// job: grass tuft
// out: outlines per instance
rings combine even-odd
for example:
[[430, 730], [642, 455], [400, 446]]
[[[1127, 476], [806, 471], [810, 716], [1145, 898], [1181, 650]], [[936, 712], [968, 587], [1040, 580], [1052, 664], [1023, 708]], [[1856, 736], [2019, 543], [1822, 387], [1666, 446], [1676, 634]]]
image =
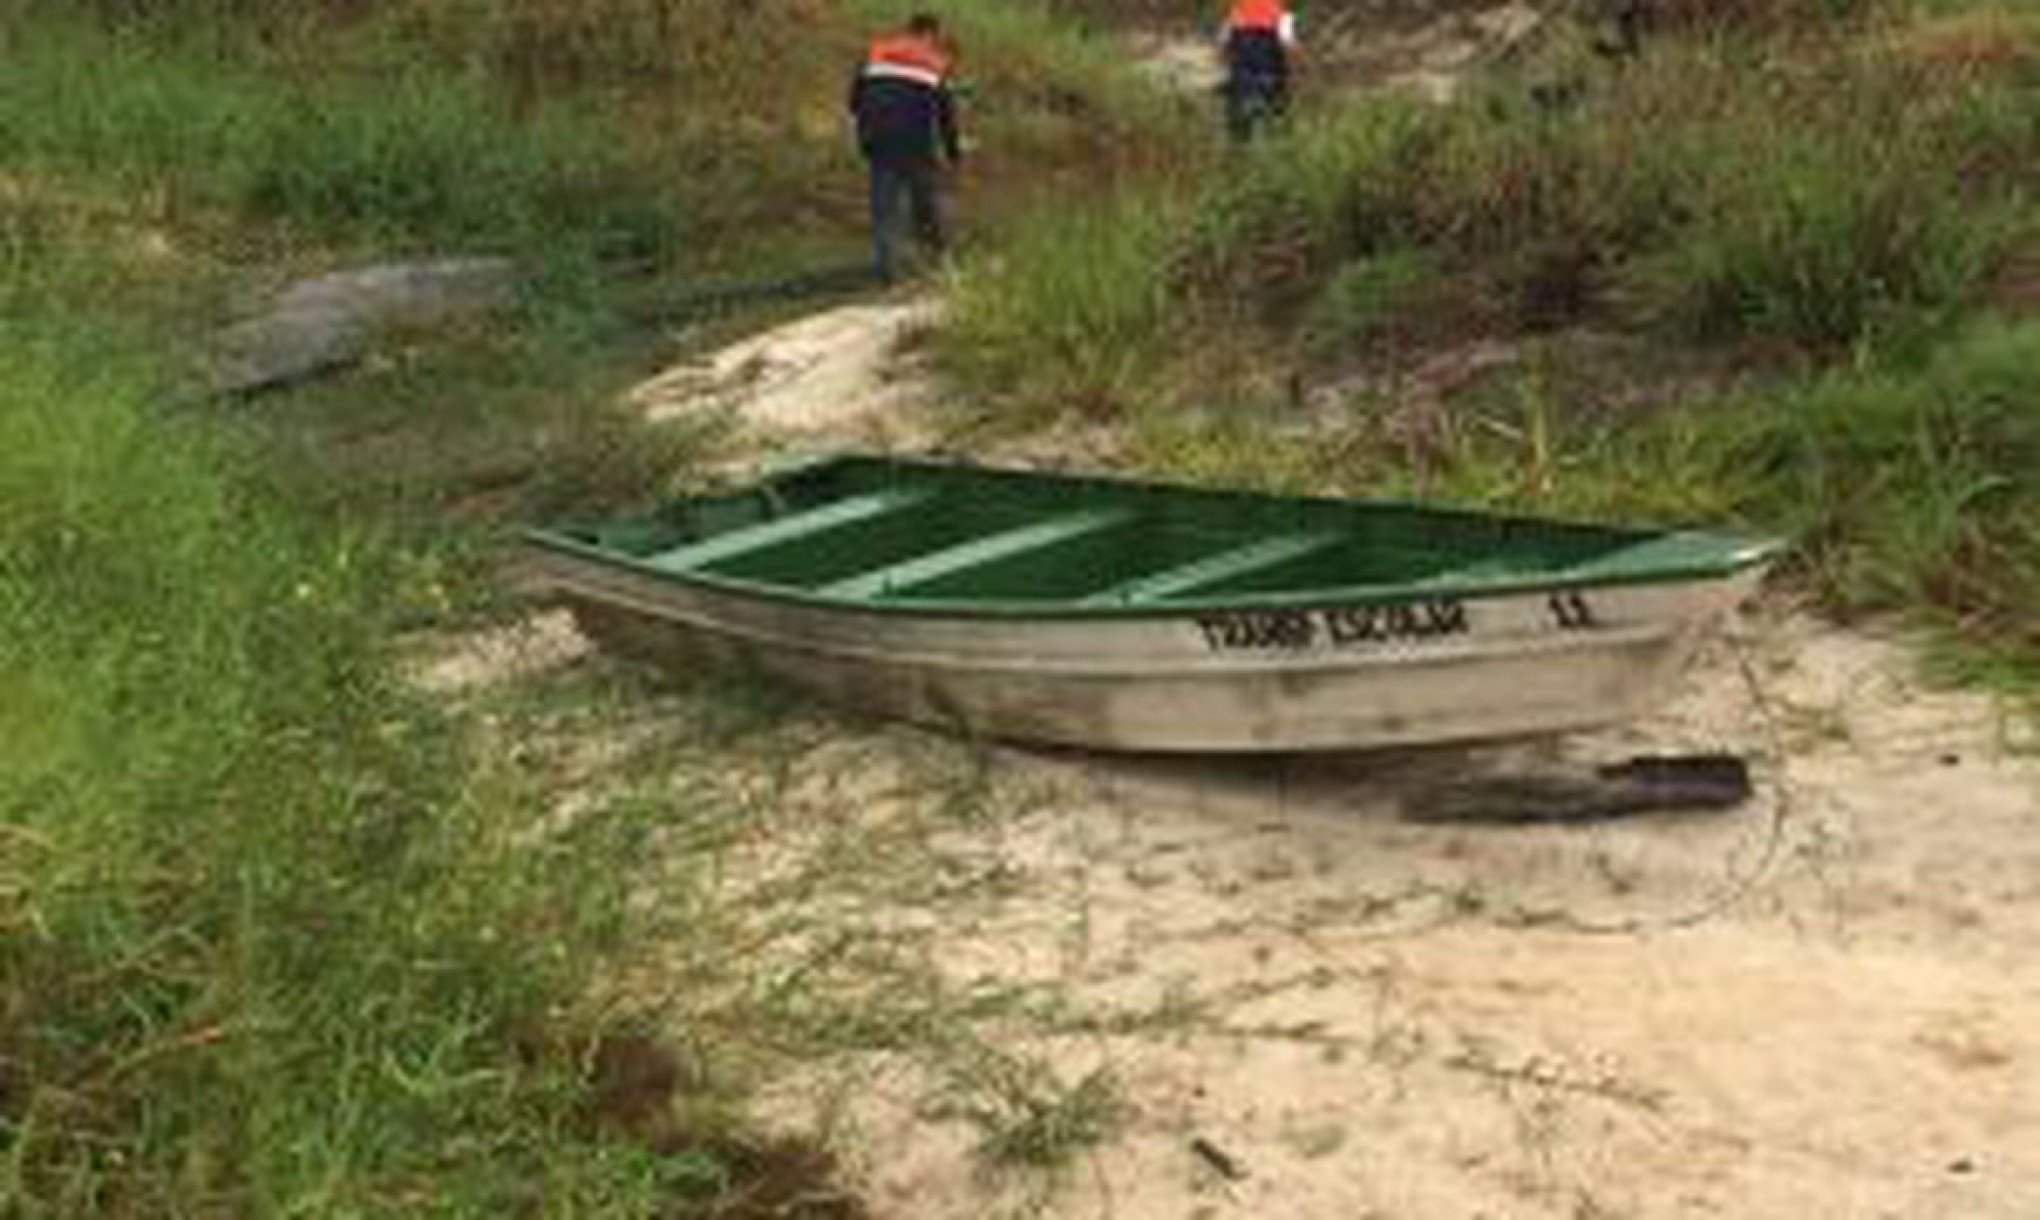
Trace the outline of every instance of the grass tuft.
[[1045, 1063], [988, 1048], [951, 1066], [955, 1105], [980, 1131], [979, 1153], [988, 1168], [1060, 1172], [1071, 1166], [1078, 1157], [1108, 1140], [1126, 1118], [1125, 1105], [1108, 1070], [1091, 1071], [1074, 1084], [1064, 1084]]

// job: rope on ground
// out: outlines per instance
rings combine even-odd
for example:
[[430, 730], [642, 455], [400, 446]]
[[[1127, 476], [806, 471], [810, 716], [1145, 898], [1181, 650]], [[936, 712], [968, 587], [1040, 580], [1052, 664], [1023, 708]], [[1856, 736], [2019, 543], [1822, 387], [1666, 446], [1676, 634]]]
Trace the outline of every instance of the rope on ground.
[[1748, 868], [1739, 871], [1730, 866], [1728, 880], [1694, 908], [1671, 916], [1638, 916], [1615, 920], [1588, 920], [1568, 913], [1550, 918], [1548, 925], [1587, 935], [1606, 936], [1637, 935], [1691, 928], [1714, 918], [1740, 902], [1768, 878], [1782, 850], [1786, 829], [1793, 811], [1793, 790], [1789, 776], [1789, 760], [1778, 716], [1759, 679], [1752, 658], [1742, 642], [1729, 639], [1742, 678], [1765, 729], [1774, 772], [1772, 783], [1773, 799], [1762, 848]]

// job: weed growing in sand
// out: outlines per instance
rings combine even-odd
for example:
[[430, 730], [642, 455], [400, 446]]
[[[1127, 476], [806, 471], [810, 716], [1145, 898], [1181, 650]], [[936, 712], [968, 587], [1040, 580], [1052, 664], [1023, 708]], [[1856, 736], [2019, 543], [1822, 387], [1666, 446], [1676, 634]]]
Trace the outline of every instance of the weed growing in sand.
[[[631, 742], [623, 756], [606, 759], [577, 819], [600, 823], [631, 807], [662, 810], [639, 850], [658, 859], [635, 905], [638, 936], [659, 945], [656, 962], [618, 996], [625, 1008], [651, 1012], [697, 1039], [722, 1087], [735, 1090], [791, 1066], [814, 1078], [818, 1112], [842, 1122], [845, 1098], [869, 1087], [872, 1062], [903, 1068], [927, 1115], [975, 1128], [984, 1165], [1006, 1187], [1044, 1198], [1077, 1157], [1113, 1137], [1126, 1111], [1108, 1070], [1067, 1080], [1048, 1059], [1005, 1049], [1014, 1037], [1188, 1028], [1196, 1001], [1173, 991], [1154, 1009], [1124, 1014], [1077, 1009], [1053, 980], [1017, 982], [992, 973], [962, 979], [934, 955], [939, 935], [954, 949], [979, 913], [991, 913], [1025, 879], [1003, 855], [955, 832], [993, 830], [1002, 819], [1024, 817], [1041, 794], [1005, 781], [984, 750], [906, 730], [829, 723], [825, 734], [801, 716], [762, 725], [739, 741], [710, 741], [695, 729], [727, 695], [728, 673], [705, 672], [652, 700], [613, 701], [585, 675], [558, 678], [550, 693], [495, 705], [510, 717], [500, 731], [539, 741], [538, 758], [595, 738]], [[570, 689], [591, 715], [557, 720]], [[549, 721], [569, 730], [563, 737], [536, 727]], [[699, 834], [704, 818], [721, 829]]]
[[968, 1119], [980, 1132], [979, 1152], [989, 1170], [1064, 1171], [1080, 1156], [1107, 1140], [1124, 1120], [1125, 1108], [1112, 1074], [1101, 1067], [1086, 1074], [1073, 1084], [1066, 1084], [1046, 1061], [983, 1046], [949, 1064], [944, 1107]]

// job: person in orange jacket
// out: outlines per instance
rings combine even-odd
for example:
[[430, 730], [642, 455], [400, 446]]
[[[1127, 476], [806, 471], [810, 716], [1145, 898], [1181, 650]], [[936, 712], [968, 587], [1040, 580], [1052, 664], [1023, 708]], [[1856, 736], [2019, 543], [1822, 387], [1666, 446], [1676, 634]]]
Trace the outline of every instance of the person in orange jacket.
[[944, 157], [953, 166], [961, 161], [961, 147], [949, 83], [952, 57], [938, 17], [923, 12], [912, 17], [904, 30], [875, 38], [850, 87], [849, 108], [855, 120], [860, 149], [868, 163], [874, 271], [882, 281], [890, 282], [896, 270], [892, 234], [902, 196], [908, 205], [914, 230], [924, 247], [939, 255], [947, 244], [937, 202], [937, 162]]
[[1233, 0], [1223, 29], [1222, 45], [1227, 74], [1224, 89], [1229, 130], [1237, 141], [1250, 139], [1262, 123], [1282, 118], [1287, 113], [1290, 61], [1298, 46], [1295, 15], [1282, 0]]

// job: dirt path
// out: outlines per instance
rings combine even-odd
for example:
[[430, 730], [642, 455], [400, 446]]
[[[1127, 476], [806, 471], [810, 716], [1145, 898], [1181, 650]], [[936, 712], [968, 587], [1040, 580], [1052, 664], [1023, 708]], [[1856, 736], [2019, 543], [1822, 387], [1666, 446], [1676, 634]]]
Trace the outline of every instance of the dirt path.
[[[789, 448], [851, 444], [880, 449], [925, 446], [935, 434], [932, 381], [914, 349], [940, 321], [943, 306], [936, 289], [913, 295], [861, 302], [818, 311], [667, 369], [631, 391], [629, 400], [655, 422], [683, 415], [718, 414], [738, 424], [732, 459]], [[1325, 89], [1407, 90], [1440, 102], [1454, 97], [1460, 77], [1529, 38], [1543, 23], [1538, 9], [1512, 1], [1498, 4], [1439, 4], [1434, 12], [1366, 23], [1334, 21], [1313, 40], [1312, 71]], [[1215, 90], [1222, 74], [1210, 39], [1184, 33], [1158, 31], [1128, 35], [1128, 51], [1134, 63], [1162, 88], [1202, 97]]]
[[886, 449], [925, 441], [927, 409], [933, 398], [932, 383], [913, 350], [941, 319], [940, 298], [926, 293], [845, 305], [810, 314], [667, 369], [632, 390], [627, 399], [654, 422], [686, 415], [716, 414], [737, 424], [732, 452], [753, 454], [792, 446], [834, 444]]

